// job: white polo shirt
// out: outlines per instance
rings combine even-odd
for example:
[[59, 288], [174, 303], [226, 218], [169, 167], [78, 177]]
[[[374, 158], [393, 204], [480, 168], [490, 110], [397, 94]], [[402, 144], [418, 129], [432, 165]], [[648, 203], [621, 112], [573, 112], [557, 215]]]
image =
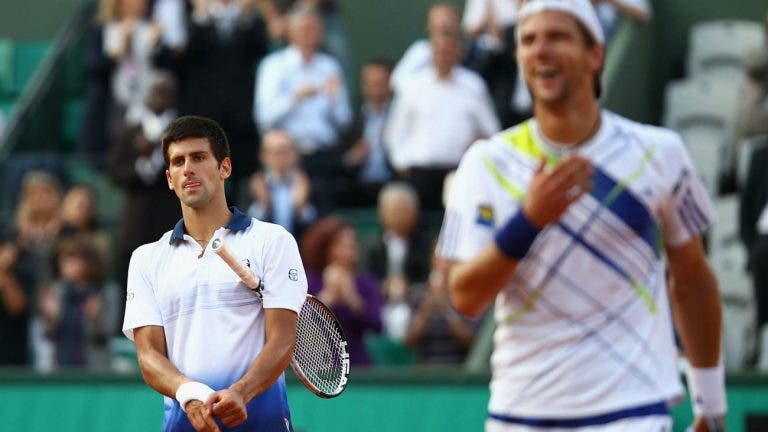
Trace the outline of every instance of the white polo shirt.
[[[186, 233], [182, 219], [158, 241], [137, 248], [130, 261], [123, 332], [133, 341], [133, 329], [154, 324], [164, 328], [168, 358], [183, 374], [216, 390], [224, 389], [242, 377], [263, 348], [265, 341], [264, 308], [281, 308], [299, 312], [307, 291], [307, 280], [294, 238], [282, 227], [247, 217], [234, 207], [233, 216], [227, 225], [216, 232], [228, 248], [264, 281], [263, 299], [247, 287], [219, 256], [210, 250], [210, 244], [203, 250], [195, 240]], [[284, 380], [282, 376], [274, 386], [248, 404], [248, 428], [285, 431], [285, 423], [290, 419], [285, 392]], [[177, 401], [166, 397], [164, 430], [186, 430], [188, 422]]]
[[415, 74], [394, 98], [385, 137], [391, 162], [396, 169], [421, 168], [439, 168], [456, 167], [466, 149], [479, 137], [488, 137], [499, 131], [500, 127], [490, 96], [482, 79], [478, 74], [460, 66], [455, 66], [447, 79], [440, 79], [434, 67], [430, 66]]
[[495, 350], [491, 360], [493, 372], [489, 409], [490, 415], [550, 419], [592, 416], [664, 401], [681, 393], [666, 283], [662, 244], [681, 245], [702, 233], [712, 221], [713, 207], [679, 136], [671, 131], [633, 122], [604, 110], [601, 129], [592, 139], [575, 149], [557, 148], [544, 142], [534, 119], [472, 146], [464, 157], [454, 179], [438, 249], [440, 255], [455, 261], [469, 260], [494, 241], [494, 234], [522, 205], [532, 177], [542, 157], [555, 161], [572, 151], [590, 160], [595, 168], [592, 191], [571, 205], [559, 221], [545, 228], [520, 263], [511, 282], [496, 298]]

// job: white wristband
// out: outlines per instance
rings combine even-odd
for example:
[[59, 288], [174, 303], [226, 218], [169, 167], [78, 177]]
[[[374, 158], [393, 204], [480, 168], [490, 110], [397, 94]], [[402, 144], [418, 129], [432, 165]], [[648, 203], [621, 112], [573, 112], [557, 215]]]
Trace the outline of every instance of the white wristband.
[[176, 394], [176, 399], [180, 404], [183, 411], [186, 412], [185, 405], [192, 400], [198, 400], [205, 403], [209, 397], [215, 391], [203, 383], [191, 381], [193, 382], [187, 382], [178, 387]]
[[723, 416], [727, 410], [725, 387], [724, 367], [720, 364], [719, 366], [708, 368], [699, 368], [689, 367], [686, 374], [691, 401], [695, 416], [700, 417]]

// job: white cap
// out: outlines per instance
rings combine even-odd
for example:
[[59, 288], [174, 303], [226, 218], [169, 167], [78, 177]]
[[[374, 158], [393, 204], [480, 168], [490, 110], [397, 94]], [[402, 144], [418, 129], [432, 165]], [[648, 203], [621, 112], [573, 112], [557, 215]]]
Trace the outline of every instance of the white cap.
[[589, 32], [598, 44], [605, 45], [605, 39], [603, 31], [594, 8], [589, 0], [528, 0], [520, 10], [518, 23], [522, 23], [527, 18], [533, 15], [541, 12], [550, 10], [564, 12], [576, 18]]

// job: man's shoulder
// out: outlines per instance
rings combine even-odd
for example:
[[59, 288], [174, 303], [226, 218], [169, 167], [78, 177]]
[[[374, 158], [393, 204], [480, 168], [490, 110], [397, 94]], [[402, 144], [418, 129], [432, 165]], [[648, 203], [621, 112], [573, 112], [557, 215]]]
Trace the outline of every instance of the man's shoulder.
[[171, 236], [173, 231], [170, 230], [166, 232], [156, 241], [144, 244], [138, 247], [134, 250], [133, 255], [136, 258], [140, 258], [151, 257], [158, 253], [162, 253], [162, 250], [166, 249], [172, 246], [170, 242]]
[[611, 123], [621, 132], [634, 135], [640, 138], [644, 141], [652, 141], [658, 145], [674, 145], [681, 144], [682, 140], [679, 134], [671, 129], [660, 126], [643, 123], [624, 117], [609, 111], [603, 111], [606, 121]]

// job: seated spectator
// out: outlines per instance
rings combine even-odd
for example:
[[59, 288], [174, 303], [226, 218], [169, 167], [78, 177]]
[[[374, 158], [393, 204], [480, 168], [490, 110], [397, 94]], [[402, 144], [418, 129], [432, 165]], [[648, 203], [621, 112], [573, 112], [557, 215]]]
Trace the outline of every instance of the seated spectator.
[[27, 366], [31, 364], [30, 354], [31, 348], [29, 341], [29, 323], [34, 305], [35, 291], [35, 264], [30, 255], [16, 245], [14, 235], [5, 227], [0, 227], [0, 340], [2, 344], [0, 351], [0, 366]]
[[430, 271], [431, 239], [427, 238], [425, 231], [419, 225], [419, 200], [415, 191], [409, 184], [402, 182], [394, 182], [385, 186], [379, 195], [378, 204], [379, 221], [383, 230], [369, 251], [367, 261], [369, 270], [381, 281], [385, 281], [393, 277], [404, 277], [406, 285], [424, 282], [427, 278]]
[[638, 23], [643, 24], [647, 23], [651, 18], [651, 3], [647, 0], [592, 0], [596, 12], [604, 33], [607, 46], [621, 23], [622, 19], [629, 19]]
[[78, 366], [88, 366], [92, 368], [108, 368], [110, 359], [107, 341], [115, 330], [119, 318], [117, 311], [118, 299], [116, 287], [104, 283], [105, 264], [98, 249], [86, 235], [61, 241], [58, 247], [57, 260], [59, 279], [40, 293], [40, 309], [46, 324], [47, 334], [55, 346], [55, 358], [57, 367]]
[[399, 177], [411, 183], [417, 191], [423, 208], [433, 210], [442, 208], [441, 195], [445, 174], [456, 168], [463, 153], [475, 140], [492, 135], [500, 129], [488, 91], [479, 75], [458, 65], [461, 52], [458, 34], [445, 34], [431, 38], [433, 65], [415, 74], [409, 82], [395, 95], [386, 139], [390, 159]]
[[109, 153], [109, 173], [112, 181], [125, 193], [118, 233], [118, 245], [116, 261], [116, 279], [123, 287], [126, 282], [129, 261], [134, 249], [143, 244], [156, 241], [165, 232], [171, 229], [181, 217], [181, 211], [177, 200], [173, 192], [169, 190], [165, 173], [166, 165], [161, 146], [161, 136], [163, 131], [176, 117], [176, 79], [169, 73], [160, 71], [153, 74], [150, 81], [150, 90], [138, 124], [122, 124]]
[[[34, 271], [34, 286], [27, 291], [37, 294], [39, 287], [50, 284], [54, 280], [55, 270], [53, 263], [56, 243], [62, 226], [60, 214], [61, 188], [59, 181], [49, 173], [42, 171], [30, 171], [24, 175], [22, 182], [22, 191], [15, 215], [16, 244], [21, 255], [28, 256]], [[33, 353], [34, 367], [40, 371], [48, 371], [53, 367], [52, 348], [44, 336], [43, 324], [39, 316], [33, 314], [30, 324], [30, 342]], [[34, 314], [38, 308], [32, 308]]]
[[349, 342], [350, 360], [352, 364], [368, 364], [372, 361], [364, 343], [364, 335], [369, 332], [379, 333], [381, 329], [381, 301], [378, 282], [372, 275], [361, 271], [358, 267], [358, 246], [356, 233], [353, 225], [343, 219], [333, 216], [329, 216], [320, 220], [306, 231], [302, 238], [301, 245], [302, 258], [306, 267], [309, 293], [315, 295], [332, 309], [341, 323]]
[[429, 39], [420, 39], [412, 43], [406, 50], [404, 54], [394, 67], [390, 80], [390, 86], [396, 95], [405, 84], [411, 80], [415, 74], [429, 67], [432, 63], [432, 49], [428, 40], [440, 35], [459, 35], [459, 12], [453, 5], [446, 3], [436, 3], [430, 7], [427, 16], [427, 31]]
[[247, 211], [248, 215], [264, 221], [276, 223], [282, 226], [298, 238], [304, 230], [308, 226], [316, 219], [317, 212], [310, 200], [311, 185], [307, 176], [300, 167], [300, 156], [290, 135], [283, 130], [273, 130], [265, 133], [261, 146], [261, 161], [263, 169], [253, 174], [250, 180], [250, 195], [252, 202]]
[[323, 38], [323, 28], [321, 19], [312, 9], [300, 8], [290, 14], [288, 21], [290, 46], [266, 56], [257, 73], [256, 99], [253, 116], [262, 132], [274, 129], [285, 129], [293, 138], [302, 156], [302, 165], [312, 182], [316, 205], [321, 213], [328, 211], [333, 206], [332, 179], [334, 175], [333, 163], [341, 132], [347, 127], [351, 119], [351, 113], [341, 67], [334, 58], [319, 51]]
[[363, 67], [361, 74], [361, 89], [363, 97], [363, 105], [356, 113], [354, 119], [345, 139], [341, 160], [343, 176], [338, 179], [337, 192], [337, 204], [345, 206], [375, 206], [377, 194], [382, 186], [392, 178], [392, 171], [383, 141], [389, 115], [390, 99], [389, 79], [391, 70], [388, 62], [380, 60], [368, 61]]
[[61, 187], [59, 181], [51, 175], [42, 171], [30, 171], [23, 177], [21, 197], [16, 209], [16, 227], [18, 245], [33, 256], [38, 265], [37, 272], [43, 281], [50, 281], [54, 273], [51, 264], [56, 241], [59, 235], [62, 224], [60, 213], [61, 197]]
[[470, 321], [453, 309], [447, 289], [446, 272], [447, 266], [441, 259], [435, 256], [433, 260], [433, 269], [426, 283], [412, 289], [411, 297], [413, 304], [413, 310], [409, 326], [406, 334], [405, 343], [416, 352], [420, 363], [427, 364], [459, 364], [463, 362], [471, 346], [480, 321]]
[[110, 242], [108, 234], [100, 228], [96, 211], [96, 200], [95, 191], [87, 185], [83, 184], [77, 184], [70, 187], [62, 199], [61, 210], [62, 227], [59, 235], [59, 239], [72, 237], [80, 235], [88, 236], [94, 243], [105, 257], [109, 257], [111, 250]]

